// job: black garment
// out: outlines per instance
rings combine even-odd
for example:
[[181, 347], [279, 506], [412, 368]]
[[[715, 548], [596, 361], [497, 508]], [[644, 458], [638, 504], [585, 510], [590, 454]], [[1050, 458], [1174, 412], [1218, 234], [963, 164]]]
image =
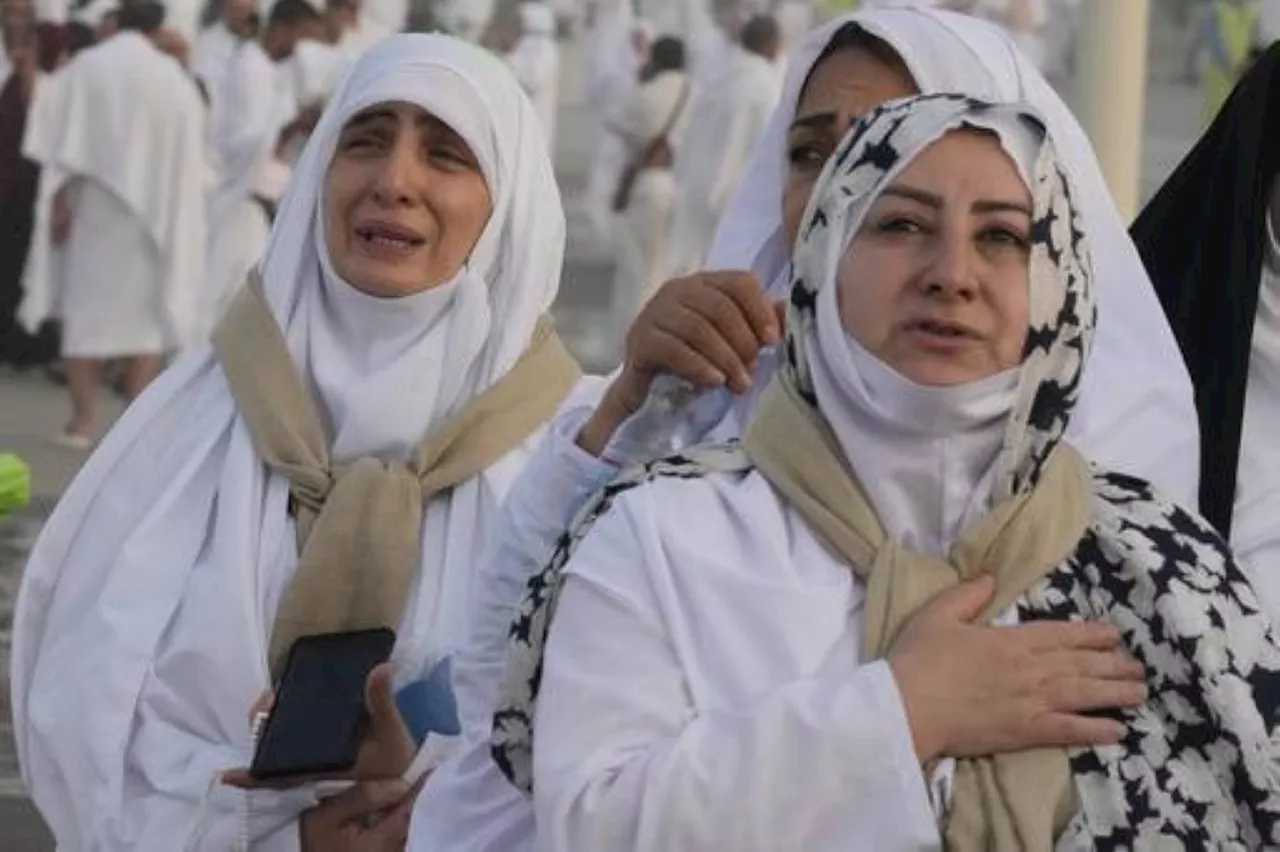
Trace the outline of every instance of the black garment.
[[0, 89], [0, 363], [30, 366], [42, 360], [41, 341], [27, 334], [17, 321], [17, 312], [23, 297], [22, 276], [31, 240], [40, 167], [22, 157], [21, 146], [29, 104], [17, 74], [12, 74]]
[[1225, 538], [1230, 538], [1251, 346], [1261, 272], [1267, 246], [1266, 217], [1273, 183], [1280, 168], [1280, 47], [1279, 43], [1266, 50], [1239, 83], [1209, 129], [1140, 214], [1130, 230], [1184, 355], [1194, 387], [1201, 435], [1200, 511]]

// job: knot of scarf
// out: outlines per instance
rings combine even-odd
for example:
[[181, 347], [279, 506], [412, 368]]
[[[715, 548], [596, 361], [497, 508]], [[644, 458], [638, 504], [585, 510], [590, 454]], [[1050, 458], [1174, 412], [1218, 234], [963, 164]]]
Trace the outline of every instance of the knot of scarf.
[[[866, 585], [862, 650], [866, 660], [882, 658], [908, 620], [937, 594], [984, 573], [995, 577], [997, 591], [982, 620], [991, 620], [1076, 551], [1089, 519], [1091, 484], [1088, 466], [1071, 447], [1061, 442], [1053, 452], [1036, 487], [992, 508], [962, 533], [945, 560], [912, 551], [888, 538], [825, 422], [816, 410], [801, 398], [784, 371], [766, 390], [743, 445], [753, 464], [796, 509], [834, 555], [851, 568]], [[1064, 749], [1040, 749], [957, 761], [950, 814], [945, 829], [946, 848], [952, 852], [1049, 852], [1077, 809], [1073, 781]]]
[[333, 465], [319, 412], [290, 356], [286, 341], [265, 300], [260, 279], [255, 272], [234, 300], [211, 338], [240, 414], [249, 428], [255, 449], [271, 471], [288, 478], [300, 552], [298, 566], [277, 610], [268, 653], [272, 672], [277, 674], [296, 639], [319, 633], [398, 626], [419, 560], [423, 509], [433, 497], [482, 472], [549, 421], [580, 376], [579, 368], [559, 339], [549, 318], [540, 320], [527, 350], [504, 377], [469, 403], [443, 427], [427, 436], [407, 463], [365, 456], [343, 465]]

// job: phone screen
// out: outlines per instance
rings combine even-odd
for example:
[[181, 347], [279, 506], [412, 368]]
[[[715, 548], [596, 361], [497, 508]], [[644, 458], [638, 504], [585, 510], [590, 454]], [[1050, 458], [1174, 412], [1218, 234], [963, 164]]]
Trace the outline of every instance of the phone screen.
[[250, 772], [257, 779], [325, 775], [343, 772], [354, 766], [367, 717], [364, 698], [367, 679], [372, 669], [389, 658], [396, 634], [387, 628], [303, 637], [293, 645], [277, 689], [274, 706], [263, 728]]

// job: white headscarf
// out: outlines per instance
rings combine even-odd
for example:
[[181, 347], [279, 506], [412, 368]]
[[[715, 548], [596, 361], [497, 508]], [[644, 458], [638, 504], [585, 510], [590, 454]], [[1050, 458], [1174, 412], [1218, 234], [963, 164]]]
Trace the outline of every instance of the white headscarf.
[[[1191, 384], [1178, 349], [1148, 277], [1110, 195], [1090, 143], [1067, 106], [1007, 35], [992, 25], [967, 16], [920, 8], [886, 8], [845, 15], [812, 32], [792, 55], [779, 105], [758, 146], [744, 181], [722, 217], [706, 266], [713, 269], [751, 269], [777, 299], [788, 286], [789, 248], [783, 231], [781, 200], [786, 179], [786, 139], [805, 80], [832, 37], [846, 24], [856, 23], [897, 50], [922, 93], [954, 92], [994, 102], [1028, 103], [1046, 118], [1049, 130], [1079, 192], [1081, 212], [1091, 234], [1101, 319], [1093, 354], [1069, 436], [1085, 453], [1106, 467], [1141, 476], [1162, 486], [1184, 505], [1196, 506], [1199, 444]], [[739, 431], [749, 405], [725, 425]]]
[[[25, 781], [61, 843], [68, 848], [169, 848], [189, 830], [195, 803], [217, 770], [245, 764], [251, 754], [245, 713], [268, 683], [266, 648], [278, 601], [296, 565], [295, 531], [287, 510], [288, 482], [265, 470], [216, 361], [206, 345], [170, 369], [125, 413], [69, 489], [36, 544], [23, 581], [16, 618], [12, 680], [16, 733]], [[296, 166], [291, 186], [280, 207], [262, 269], [267, 301], [329, 423], [336, 461], [363, 454], [401, 455], [453, 409], [489, 387], [513, 366], [557, 292], [566, 227], [551, 166], [532, 107], [500, 60], [463, 42], [441, 36], [401, 35], [384, 41], [361, 58], [330, 103]], [[451, 282], [405, 299], [375, 299], [338, 280], [319, 245], [322, 186], [342, 128], [359, 110], [391, 100], [416, 104], [451, 126], [473, 150], [490, 191], [494, 211], [469, 260]], [[501, 500], [533, 445], [533, 438], [484, 473], [430, 503], [424, 515], [421, 567], [392, 658], [402, 678], [415, 677], [462, 635], [471, 567]]]

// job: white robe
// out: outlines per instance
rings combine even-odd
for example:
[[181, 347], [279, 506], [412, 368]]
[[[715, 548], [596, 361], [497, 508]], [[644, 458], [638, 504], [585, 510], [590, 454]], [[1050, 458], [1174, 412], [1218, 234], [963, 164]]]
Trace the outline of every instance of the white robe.
[[[554, 21], [548, 7], [523, 2], [520, 13], [528, 16], [525, 33], [506, 57], [507, 63], [534, 105], [544, 131], [549, 150], [554, 152], [558, 117], [560, 78], [560, 50], [555, 40]], [[537, 29], [530, 28], [530, 22], [536, 19]]]
[[[671, 167], [645, 168], [636, 177], [627, 207], [619, 217], [617, 237], [614, 242], [617, 263], [613, 288], [610, 329], [615, 340], [622, 341], [640, 309], [670, 275], [672, 267], [670, 246], [673, 208], [679, 190]], [[688, 105], [688, 76], [681, 72], [666, 72], [636, 88], [614, 128], [626, 142], [629, 162], [638, 158], [652, 141], [666, 130], [675, 133]]]
[[[15, 734], [25, 783], [62, 848], [114, 852], [180, 849], [203, 833], [203, 849], [227, 852], [246, 840], [256, 852], [297, 850], [297, 815], [316, 801], [316, 789], [245, 794], [215, 785], [222, 770], [248, 764], [252, 751], [247, 711], [269, 683], [265, 653], [277, 603], [297, 564], [296, 536], [287, 508], [289, 483], [263, 466], [213, 355], [206, 346], [175, 364], [128, 410], [84, 466], [42, 531], [24, 575], [15, 617], [12, 681]], [[364, 57], [319, 123], [282, 205], [262, 267], [266, 299], [325, 418], [337, 462], [368, 455], [401, 459], [462, 402], [482, 392], [510, 370], [556, 296], [565, 232], [554, 177], [532, 108], [500, 62], [452, 39], [398, 35]], [[319, 193], [342, 126], [361, 107], [389, 101], [412, 102], [448, 121], [476, 152], [495, 209], [467, 264], [452, 281], [402, 300], [374, 299], [338, 279], [317, 246]], [[474, 565], [507, 489], [537, 441], [536, 435], [482, 473], [432, 501], [424, 510], [421, 562], [392, 658], [399, 684], [417, 678], [452, 648], [466, 626]]]
[[[70, 239], [64, 250], [66, 293], [61, 305], [63, 320], [75, 333], [64, 337], [64, 350], [71, 355], [111, 356], [180, 348], [191, 340], [203, 274], [205, 243], [205, 111], [194, 84], [177, 63], [136, 32], [122, 32], [76, 56], [59, 85], [58, 114], [50, 138], [55, 139], [46, 161], [63, 175], [83, 179]], [[120, 307], [154, 302], [154, 308], [117, 327], [101, 310], [109, 299], [119, 300]], [[107, 231], [106, 219], [120, 214], [129, 218]], [[44, 319], [30, 314], [29, 322]]]
[[722, 214], [746, 173], [754, 147], [765, 128], [780, 95], [781, 81], [775, 66], [762, 57], [736, 47], [733, 59], [712, 82], [694, 90], [687, 124], [674, 141], [676, 178], [679, 191], [673, 224], [673, 261], [676, 274], [702, 268]]
[[[940, 848], [937, 824], [897, 685], [887, 662], [860, 663], [863, 588], [760, 474], [688, 481], [666, 480], [625, 493], [585, 539], [568, 568], [546, 654], [536, 719], [535, 801], [540, 850], [628, 849], [643, 852], [921, 850]], [[788, 788], [802, 782], [804, 794]]]
[[1268, 214], [1267, 243], [1259, 288], [1256, 316], [1252, 334], [1241, 441], [1237, 466], [1238, 479], [1232, 519], [1231, 544], [1237, 558], [1259, 596], [1263, 611], [1280, 618], [1280, 454], [1276, 448], [1276, 430], [1280, 420], [1280, 246]]
[[205, 296], [200, 307], [201, 335], [207, 335], [228, 303], [265, 251], [270, 224], [262, 207], [252, 198], [255, 194], [276, 201], [281, 193], [267, 191], [268, 180], [287, 178], [288, 167], [273, 158], [281, 129], [292, 116], [292, 106], [276, 87], [277, 68], [257, 42], [247, 39], [232, 56], [215, 102], [212, 141], [220, 178], [209, 207], [209, 246]]
[[240, 38], [230, 31], [224, 22], [220, 21], [204, 29], [195, 42], [192, 53], [191, 69], [193, 74], [202, 81], [212, 102], [221, 86], [223, 78], [234, 54]]
[[204, 5], [203, 0], [162, 0], [166, 10], [164, 22], [165, 28], [172, 30], [182, 36], [188, 45], [194, 44], [200, 32], [200, 18]]
[[66, 177], [52, 161], [61, 107], [61, 87], [68, 65], [50, 74], [38, 74], [32, 92], [23, 143], [23, 156], [41, 166], [30, 247], [23, 273], [23, 300], [19, 308], [18, 319], [30, 334], [35, 334], [45, 320], [60, 317], [60, 302], [62, 287], [62, 248], [53, 245], [51, 237], [51, 217], [53, 196]]

